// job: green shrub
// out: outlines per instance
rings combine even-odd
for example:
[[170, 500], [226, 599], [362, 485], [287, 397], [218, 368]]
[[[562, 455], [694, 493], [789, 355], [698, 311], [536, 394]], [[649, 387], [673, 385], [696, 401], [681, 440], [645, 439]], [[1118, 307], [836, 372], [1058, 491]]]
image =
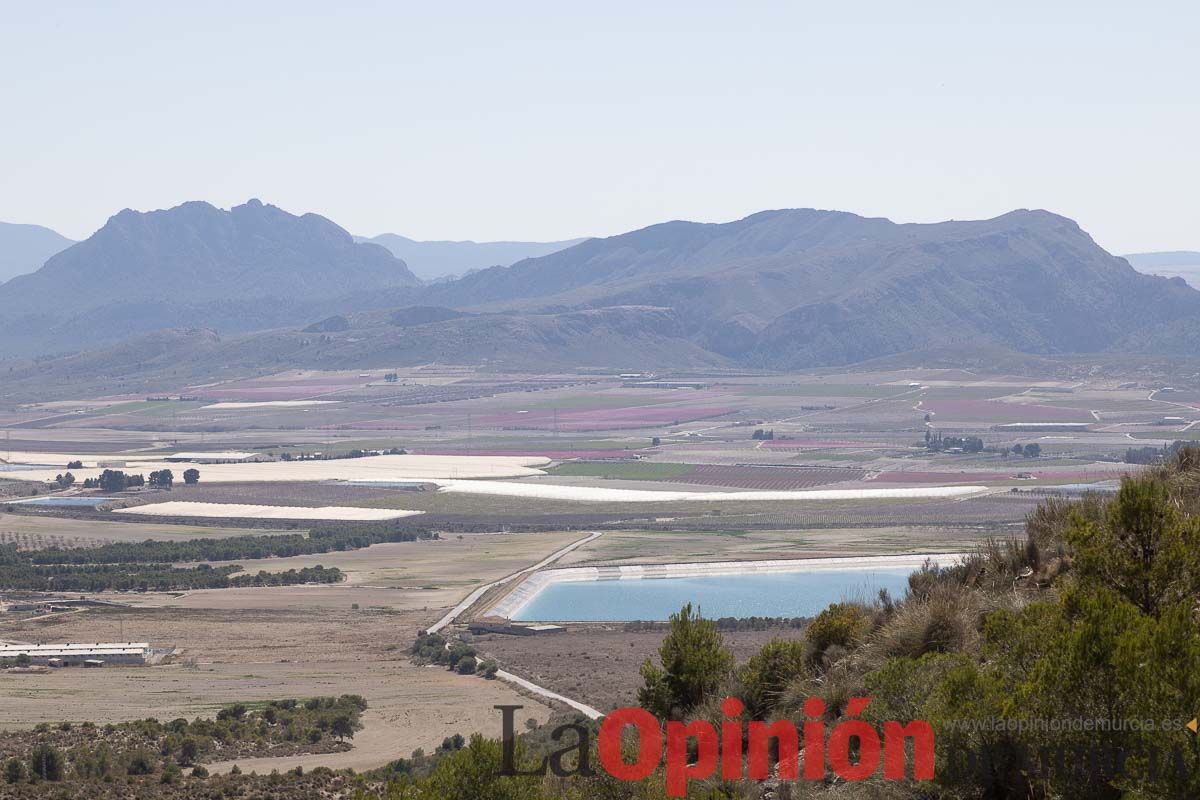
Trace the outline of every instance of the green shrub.
[[167, 763], [163, 768], [160, 778], [161, 784], [177, 784], [182, 776], [181, 768], [174, 763]]
[[129, 775], [148, 775], [153, 773], [155, 768], [155, 760], [151, 754], [144, 750], [139, 750], [131, 754], [126, 766], [126, 773]]
[[726, 646], [713, 621], [701, 617], [689, 603], [670, 618], [670, 629], [659, 650], [659, 665], [646, 660], [641, 668], [643, 687], [638, 690], [637, 698], [640, 705], [661, 718], [676, 718], [691, 711], [702, 703], [722, 685], [734, 667], [734, 656]]
[[29, 768], [30, 774], [42, 780], [49, 781], [60, 781], [64, 778], [65, 759], [61, 751], [46, 743], [40, 743], [34, 747], [29, 756]]
[[871, 623], [867, 611], [863, 606], [853, 603], [838, 603], [830, 606], [820, 613], [809, 626], [806, 632], [807, 651], [806, 659], [810, 667], [817, 668], [822, 666], [832, 648], [846, 649], [862, 641], [870, 629]]
[[4, 773], [5, 781], [9, 784], [15, 784], [24, 780], [26, 772], [24, 764], [17, 758], [13, 757], [6, 762], [4, 768]]
[[751, 657], [739, 674], [743, 688], [743, 699], [752, 719], [766, 719], [770, 711], [791, 683], [806, 675], [806, 643], [802, 640], [772, 639], [758, 653]]

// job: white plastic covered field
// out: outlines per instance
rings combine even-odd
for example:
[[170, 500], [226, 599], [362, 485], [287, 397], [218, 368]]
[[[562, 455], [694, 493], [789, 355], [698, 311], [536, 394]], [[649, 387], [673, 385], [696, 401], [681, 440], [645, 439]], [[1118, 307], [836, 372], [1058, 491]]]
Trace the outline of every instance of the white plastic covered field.
[[318, 507], [299, 507], [180, 501], [169, 501], [116, 510], [112, 513], [155, 516], [227, 518], [322, 520], [357, 521], [380, 521], [401, 518], [421, 514], [421, 511], [334, 506]]
[[231, 401], [219, 402], [203, 406], [201, 410], [243, 410], [279, 408], [298, 408], [335, 404], [341, 401], [329, 400], [274, 400], [272, 401]]
[[439, 492], [587, 502], [641, 503], [691, 501], [706, 502], [799, 501], [946, 498], [963, 497], [987, 491], [986, 486], [928, 486], [907, 488], [746, 491], [726, 491], [704, 492], [675, 490], [667, 491], [594, 487], [526, 482], [428, 479], [424, 482], [437, 483]]
[[[178, 480], [184, 471], [194, 467], [200, 471], [202, 482], [257, 482], [345, 480], [408, 481], [431, 478], [452, 480], [465, 479], [530, 477], [544, 474], [538, 467], [548, 465], [551, 460], [538, 456], [477, 456], [404, 454], [373, 456], [349, 459], [222, 464], [165, 463], [160, 456], [152, 459], [124, 456], [122, 470], [127, 473], [146, 473], [166, 467], [171, 469]], [[5, 479], [43, 482], [53, 480], [75, 456], [60, 454], [53, 455], [40, 458], [35, 464], [63, 464], [63, 467], [4, 472]], [[82, 458], [85, 468], [70, 470], [78, 482], [100, 474], [96, 456]]]

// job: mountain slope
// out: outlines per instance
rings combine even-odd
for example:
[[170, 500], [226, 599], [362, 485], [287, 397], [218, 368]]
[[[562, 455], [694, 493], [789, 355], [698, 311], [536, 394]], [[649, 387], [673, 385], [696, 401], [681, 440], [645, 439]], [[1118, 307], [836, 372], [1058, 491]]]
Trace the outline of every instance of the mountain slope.
[[386, 233], [372, 238], [355, 237], [357, 241], [379, 244], [404, 261], [418, 278], [428, 281], [444, 279], [476, 270], [494, 266], [507, 266], [524, 259], [551, 254], [584, 241], [580, 239], [552, 242], [523, 242], [509, 241], [487, 242], [461, 241], [419, 241], [391, 233]]
[[594, 239], [555, 254], [481, 272], [424, 290], [420, 301], [464, 309], [561, 309], [633, 304], [670, 307], [679, 315], [686, 337], [704, 347], [744, 363], [785, 368], [843, 364], [906, 351], [966, 343], [999, 345], [1030, 353], [1097, 352], [1118, 346], [1134, 330], [1200, 315], [1200, 294], [1182, 282], [1139, 274], [1125, 261], [1104, 251], [1071, 220], [1043, 211], [1015, 211], [990, 220], [905, 225], [841, 212], [802, 209], [764, 212], [727, 224], [672, 222], [605, 239]]
[[5, 336], [4, 348], [12, 352], [78, 347], [169, 326], [207, 326], [230, 332], [290, 324], [336, 305], [336, 298], [418, 284], [406, 265], [379, 245], [355, 243], [348, 232], [315, 213], [296, 216], [254, 200], [225, 212], [204, 202], [190, 202], [168, 210], [141, 213], [125, 209], [91, 237], [50, 258], [38, 272], [16, 278], [0, 288], [0, 330]]
[[66, 238], [51, 229], [36, 225], [6, 223], [0, 221], [0, 284], [14, 277], [35, 271], [44, 264], [47, 259], [75, 243], [71, 240]]
[[335, 370], [390, 367], [428, 363], [477, 364], [512, 371], [568, 370], [584, 367], [638, 370], [649, 368], [672, 369], [730, 366], [730, 361], [685, 339], [676, 315], [668, 309], [637, 307], [609, 308], [552, 314], [465, 314], [429, 307], [365, 312], [338, 317], [307, 328], [226, 335], [204, 328], [157, 330], [84, 352], [50, 358], [29, 359], [10, 364], [0, 385], [0, 404], [103, 394], [173, 393], [188, 384], [290, 368]]

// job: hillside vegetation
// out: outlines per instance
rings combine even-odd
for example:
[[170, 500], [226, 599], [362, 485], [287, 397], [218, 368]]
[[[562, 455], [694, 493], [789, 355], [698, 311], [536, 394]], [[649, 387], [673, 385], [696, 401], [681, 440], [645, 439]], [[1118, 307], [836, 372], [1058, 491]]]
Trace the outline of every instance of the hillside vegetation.
[[[1137, 478], [1127, 478], [1111, 500], [1092, 495], [1077, 501], [1049, 500], [1028, 517], [1025, 541], [996, 542], [945, 570], [929, 567], [912, 574], [907, 598], [832, 605], [811, 622], [802, 641], [777, 640], [738, 666], [715, 625], [685, 609], [674, 616], [658, 660], [644, 665], [641, 705], [664, 719], [722, 721], [721, 699], [735, 696], [746, 708], [743, 719], [790, 720], [800, 726], [813, 718], [806, 707], [816, 698], [826, 730], [858, 717], [881, 733], [884, 721], [928, 720], [936, 733], [936, 777], [933, 781], [844, 780], [829, 772], [823, 781], [692, 781], [688, 798], [830, 797], [941, 800], [1044, 798], [1103, 800], [1195, 797], [1200, 791], [1200, 752], [1195, 735], [1184, 727], [1200, 707], [1200, 463], [1200, 451], [1184, 449], [1167, 464]], [[661, 770], [640, 783], [623, 783], [607, 778], [499, 778], [500, 745], [477, 737], [467, 748], [439, 761], [427, 775], [398, 777], [380, 796], [390, 798], [663, 798]], [[556, 746], [526, 736], [529, 759]], [[852, 698], [870, 698], [864, 712]]]

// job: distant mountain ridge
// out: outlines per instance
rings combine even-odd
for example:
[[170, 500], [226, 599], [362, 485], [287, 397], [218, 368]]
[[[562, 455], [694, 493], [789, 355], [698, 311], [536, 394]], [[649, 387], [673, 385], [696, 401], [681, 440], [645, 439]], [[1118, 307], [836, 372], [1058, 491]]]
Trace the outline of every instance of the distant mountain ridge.
[[546, 255], [565, 249], [586, 240], [578, 239], [550, 242], [497, 241], [490, 242], [458, 241], [419, 241], [392, 233], [387, 233], [372, 237], [355, 237], [356, 241], [369, 242], [381, 245], [405, 262], [417, 277], [426, 281], [439, 280], [462, 275], [472, 271], [494, 266], [507, 266], [524, 259]]
[[38, 225], [0, 222], [0, 284], [20, 275], [30, 273], [38, 269], [52, 256], [72, 245], [73, 241], [48, 228]]
[[1071, 220], [1045, 211], [1018, 210], [990, 220], [903, 224], [836, 211], [791, 209], [761, 212], [730, 223], [669, 222], [609, 238], [591, 240], [555, 254], [487, 270], [421, 291], [422, 302], [469, 310], [559, 310], [620, 305], [660, 306], [675, 310], [688, 340], [741, 363], [782, 369], [852, 363], [894, 353], [965, 343], [1002, 346], [1029, 353], [1098, 352], [1120, 346], [1132, 333], [1200, 316], [1200, 294], [1181, 281], [1141, 275], [1122, 259], [1108, 254]]
[[255, 199], [226, 211], [196, 200], [165, 210], [142, 213], [126, 209], [114, 216], [95, 234], [50, 258], [40, 270], [0, 285], [0, 329], [10, 350], [32, 352], [89, 346], [164, 327], [210, 327], [225, 331], [242, 331], [294, 324], [332, 308], [339, 297], [419, 284], [405, 264], [379, 245], [356, 243], [347, 231], [317, 214], [294, 215]]
[[[216, 339], [169, 333], [157, 340], [202, 347], [205, 363], [333, 368], [337, 363], [381, 366], [450, 361], [509, 368], [734, 366], [781, 370], [844, 365], [914, 353], [1115, 354], [1196, 355], [1200, 344], [1200, 294], [1181, 279], [1146, 275], [1101, 248], [1073, 220], [1042, 210], [1019, 210], [988, 220], [911, 224], [817, 209], [768, 210], [728, 223], [666, 222], [446, 281], [421, 286], [403, 263], [379, 245], [355, 242], [344, 230], [316, 214], [297, 217], [254, 201], [226, 212], [198, 203], [146, 215], [123, 211], [92, 238], [52, 258], [40, 271], [0, 288], [0, 349], [26, 335], [24, 353], [46, 352], [47, 343], [78, 351], [162, 328], [212, 329]], [[106, 348], [104, 375], [138, 347]], [[85, 356], [70, 361], [73, 370], [88, 362]]]

